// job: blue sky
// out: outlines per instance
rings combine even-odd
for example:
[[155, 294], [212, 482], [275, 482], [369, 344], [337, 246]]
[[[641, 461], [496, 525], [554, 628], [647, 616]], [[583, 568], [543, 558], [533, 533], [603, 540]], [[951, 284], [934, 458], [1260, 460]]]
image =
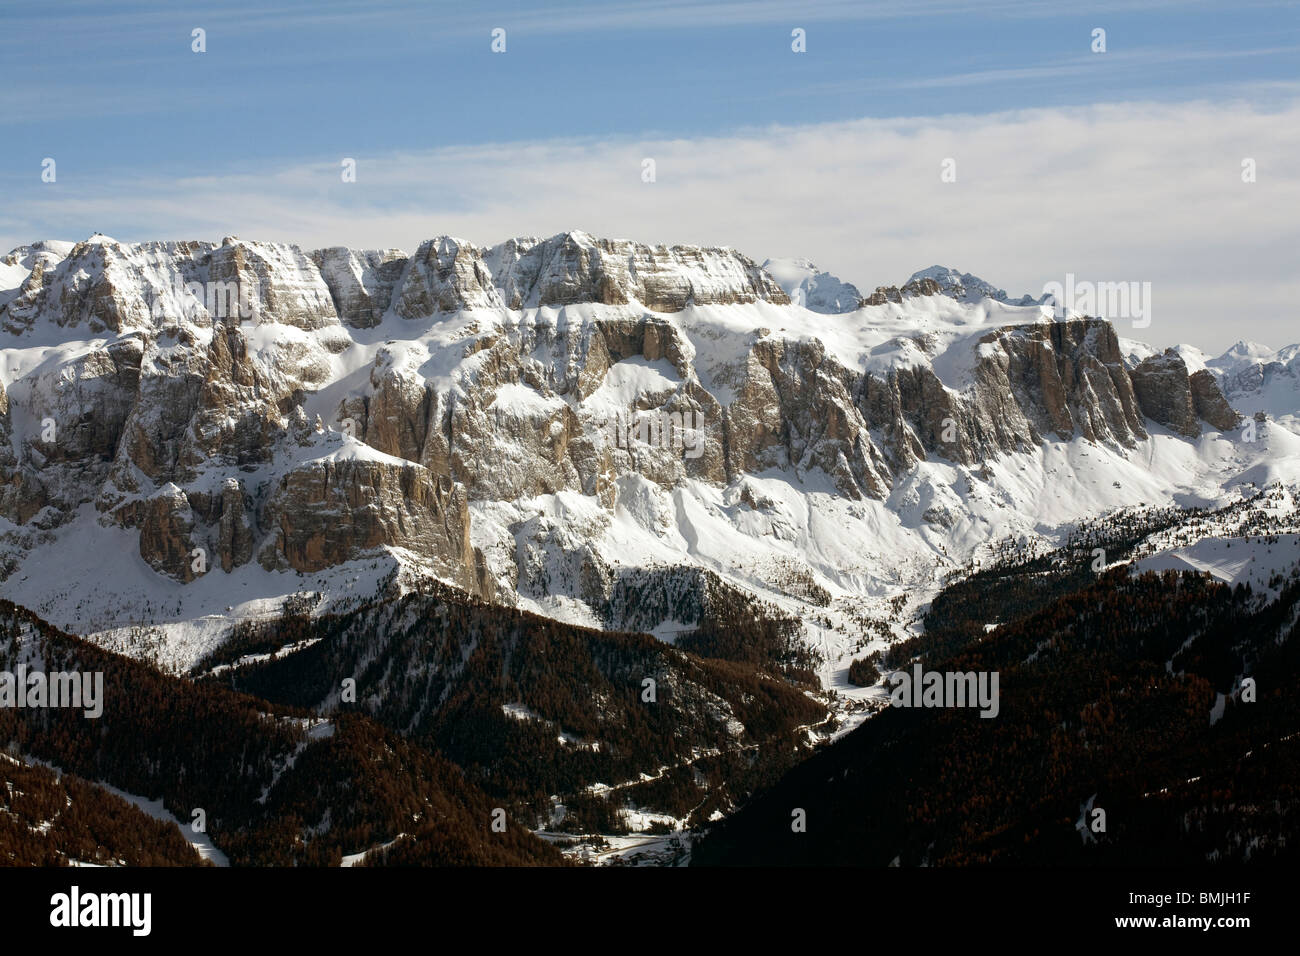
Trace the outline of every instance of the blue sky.
[[[119, 3], [93, 2], [5, 3], [0, 48], [5, 76], [0, 122], [8, 147], [0, 161], [4, 175], [25, 176], [43, 156], [63, 154], [78, 173], [93, 176], [143, 169], [220, 172], [227, 164], [540, 138], [555, 135], [655, 134], [689, 136], [750, 125], [975, 112], [1149, 98], [1187, 99], [1239, 91], [1257, 99], [1275, 95], [1269, 84], [1295, 82], [1300, 54], [1300, 16], [1291, 4], [823, 2], [683, 3], [336, 3]], [[498, 26], [507, 30], [507, 53], [491, 54], [489, 33]], [[807, 30], [808, 54], [792, 55], [790, 29]], [[1092, 28], [1107, 29], [1107, 55], [1090, 52]], [[190, 51], [193, 27], [207, 30], [207, 53]]]
[[[478, 242], [576, 227], [656, 241], [724, 242], [757, 256], [804, 253], [864, 286], [896, 281], [948, 254], [1017, 293], [1091, 260], [1063, 245], [1049, 263], [1035, 237], [1012, 235], [983, 261], [976, 235], [961, 234], [950, 195], [918, 196], [913, 206], [921, 223], [863, 222], [861, 228], [891, 237], [891, 247], [821, 240], [835, 224], [811, 219], [817, 198], [891, 192], [917, 168], [929, 171], [954, 148], [953, 127], [983, 116], [1014, 140], [1018, 121], [1047, 136], [1060, 123], [1090, 157], [1054, 153], [1053, 172], [1113, 157], [1110, 123], [1159, 108], [1161, 129], [1178, 116], [1191, 126], [1242, 119], [1240, 156], [1273, 155], [1249, 206], [1225, 197], [1242, 230], [1274, 250], [1262, 264], [1251, 250], [1222, 253], [1275, 271], [1273, 289], [1256, 304], [1264, 312], [1280, 307], [1292, 286], [1276, 247], [1296, 237], [1282, 221], [1256, 222], [1255, 212], [1295, 196], [1297, 156], [1275, 125], [1288, 121], [1300, 93], [1300, 10], [1292, 3], [849, 2], [433, 3], [92, 2], [0, 3], [0, 245], [101, 231], [123, 240], [218, 237], [227, 232], [313, 244], [410, 246], [421, 237], [459, 229]], [[582, 158], [629, 164], [650, 153], [682, 158], [661, 173], [658, 205], [566, 181], [583, 172]], [[776, 129], [864, 150], [859, 170], [845, 163], [834, 174], [784, 158], [763, 131]], [[688, 164], [693, 183], [720, 182], [710, 220], [672, 235], [653, 210], [680, 201]], [[791, 189], [811, 200], [785, 209], [791, 249], [755, 220], [753, 208]], [[872, 129], [921, 144], [936, 129], [935, 151], [872, 155]], [[516, 201], [514, 218], [498, 209], [522, 180], [557, 193], [554, 208]], [[1049, 209], [1072, 189], [1030, 177], [1018, 190]], [[972, 156], [994, 203], [996, 172], [1010, 161], [990, 149]], [[1240, 159], [1207, 128], [1205, 149], [1233, 180]], [[1178, 138], [1171, 131], [1151, 153], [1174, 176]], [[359, 180], [346, 190], [337, 176], [340, 157], [358, 158]], [[1169, 282], [1181, 267], [1153, 261], [1147, 272]], [[1091, 169], [1088, 188], [1115, 181], [1116, 170]], [[506, 54], [490, 52], [492, 28], [506, 29]], [[190, 52], [193, 28], [206, 29], [207, 53]], [[57, 183], [39, 179], [44, 157], [57, 160]], [[807, 31], [807, 53], [792, 53], [790, 31]], [[766, 176], [736, 150], [767, 154]], [[1090, 51], [1095, 27], [1106, 29], [1106, 54]], [[1143, 265], [1126, 250], [1104, 269]], [[1135, 182], [1125, 201], [1140, 202], [1151, 186]], [[1096, 108], [1139, 103], [1123, 118]], [[730, 175], [731, 163], [748, 167], [753, 179]], [[475, 169], [493, 169], [497, 191]]]

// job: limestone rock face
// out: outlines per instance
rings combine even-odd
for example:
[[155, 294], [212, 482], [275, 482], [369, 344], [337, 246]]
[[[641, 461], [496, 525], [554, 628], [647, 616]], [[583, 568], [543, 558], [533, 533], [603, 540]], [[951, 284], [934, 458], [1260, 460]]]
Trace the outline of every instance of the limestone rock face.
[[1174, 350], [1168, 349], [1164, 354], [1147, 357], [1132, 370], [1133, 383], [1144, 415], [1177, 433], [1192, 438], [1200, 435], [1201, 427], [1194, 403], [1186, 363]]
[[900, 288], [896, 286], [880, 286], [869, 296], [864, 299], [862, 304], [866, 306], [877, 306], [889, 303], [902, 303], [905, 298], [936, 295], [942, 291], [938, 282], [931, 278], [924, 277], [911, 279]]
[[[382, 351], [370, 375], [372, 394], [363, 398], [355, 420], [363, 423], [363, 437], [367, 444], [387, 454], [417, 462], [422, 460], [432, 416], [433, 389], [413, 375], [405, 375], [384, 362], [387, 357]], [[340, 419], [348, 419], [348, 415], [340, 415]]]
[[196, 578], [194, 548], [191, 535], [195, 527], [195, 518], [184, 492], [175, 484], [168, 484], [158, 494], [142, 503], [139, 509], [139, 544], [141, 557], [158, 572], [179, 581], [188, 582]]
[[971, 463], [982, 450], [1006, 450], [1015, 445], [1014, 437], [1008, 435], [1005, 446], [995, 440], [989, 448], [980, 432], [973, 432], [972, 412], [955, 396], [950, 393], [930, 369], [914, 367], [893, 370], [883, 379], [868, 375], [862, 384], [859, 402], [865, 421], [877, 426], [884, 444], [882, 450], [895, 471], [902, 471], [934, 454], [963, 463]]
[[60, 523], [74, 507], [91, 499], [110, 472], [115, 452], [133, 405], [139, 380], [142, 344], [138, 337], [129, 334], [107, 346], [73, 354], [63, 363], [42, 363], [0, 395], [0, 514], [17, 524], [24, 524], [48, 505], [52, 507], [55, 524]]
[[206, 356], [197, 341], [172, 348], [169, 335], [153, 343], [142, 362], [140, 377], [116, 449], [110, 477], [103, 496], [111, 500], [121, 494], [146, 492], [150, 485], [160, 486], [169, 482], [186, 482], [193, 474], [185, 463], [195, 458], [185, 453], [191, 443], [190, 422], [198, 414], [200, 397], [208, 371]]
[[358, 459], [312, 461], [284, 476], [268, 502], [263, 517], [271, 533], [258, 558], [266, 568], [288, 568], [305, 572], [318, 571], [383, 547], [403, 548], [423, 555], [436, 555], [442, 572], [468, 589], [473, 585], [474, 568], [463, 491], [444, 478], [438, 481], [419, 465]]
[[227, 478], [223, 484], [220, 503], [218, 538], [218, 554], [222, 569], [228, 573], [237, 567], [247, 563], [252, 557], [254, 545], [254, 532], [250, 526], [245, 493], [241, 482], [234, 478]]
[[1241, 423], [1242, 417], [1231, 407], [1213, 373], [1205, 367], [1190, 375], [1185, 361], [1177, 351], [1171, 348], [1161, 354], [1149, 356], [1132, 369], [1132, 379], [1143, 413], [1149, 418], [1188, 438], [1197, 438], [1201, 433], [1203, 421], [1219, 431], [1231, 430]]
[[831, 476], [840, 492], [854, 498], [886, 496], [888, 487], [877, 451], [867, 431], [867, 425], [853, 401], [855, 377], [835, 360], [829, 360], [820, 342], [797, 343], [765, 338], [756, 341], [746, 364], [746, 381], [735, 401], [727, 408], [728, 470], [731, 475], [793, 466], [818, 467]]
[[890, 302], [901, 303], [902, 299], [901, 291], [895, 286], [882, 286], [877, 288], [872, 294], [864, 298], [863, 305], [868, 306], [880, 306]]
[[456, 311], [462, 308], [500, 308], [501, 301], [479, 251], [468, 243], [448, 236], [424, 242], [407, 264], [393, 306], [398, 316], [410, 320]]
[[[854, 380], [852, 389], [863, 423], [876, 442], [889, 486], [896, 475], [929, 458], [937, 457], [968, 465], [1033, 446], [1050, 437], [1080, 436], [1129, 448], [1147, 436], [1112, 328], [1100, 320], [1076, 320], [1068, 322], [1005, 327], [981, 336], [975, 344], [968, 387], [961, 393], [947, 387], [930, 367], [919, 365], [892, 368], [885, 374], [870, 373]], [[916, 348], [926, 348], [923, 336]]]
[[[671, 488], [688, 476], [725, 481], [723, 408], [692, 376], [693, 346], [676, 325], [655, 316], [606, 317], [575, 327], [526, 326], [475, 340], [466, 350], [473, 353], [473, 369], [450, 394], [435, 389], [405, 357], [381, 347], [370, 373], [369, 394], [340, 403], [338, 418], [364, 422], [360, 437], [380, 451], [417, 462], [464, 485], [472, 499], [510, 500], [569, 489], [600, 495], [618, 473], [635, 471]], [[598, 392], [632, 366], [658, 365], [667, 376], [661, 389], [643, 391], [623, 407], [605, 407]], [[630, 440], [626, 432], [662, 419], [674, 429], [665, 443]], [[627, 426], [621, 440], [614, 436], [621, 421]], [[683, 446], [688, 438], [693, 449], [688, 457]]]
[[[1109, 441], [1128, 447], [1147, 438], [1132, 380], [1127, 371], [1114, 329], [1106, 320], [1080, 319], [1015, 328], [996, 334], [1006, 356], [1005, 387], [1021, 411], [1014, 424], [1020, 429], [1028, 425], [1027, 439], [1034, 443], [1050, 433], [1065, 439], [1077, 434], [1092, 441]], [[995, 376], [991, 392], [1000, 393], [1005, 389]], [[998, 404], [997, 397], [990, 397], [990, 404]]]
[[269, 461], [274, 441], [284, 427], [279, 404], [290, 401], [292, 389], [261, 362], [252, 361], [244, 331], [231, 326], [222, 326], [214, 331], [206, 357], [203, 381], [198, 389], [179, 463], [188, 470], [196, 469], [214, 457], [221, 457], [238, 466]]
[[[185, 582], [218, 569], [228, 573], [259, 555], [287, 567], [346, 561], [380, 546], [413, 547], [430, 567], [446, 565], [452, 578], [464, 581], [470, 563], [465, 498], [448, 480], [400, 465], [389, 477], [367, 464], [311, 465], [361, 440], [310, 422], [301, 405], [338, 373], [336, 356], [355, 345], [338, 316], [342, 307], [352, 327], [374, 325], [386, 311], [407, 263], [400, 253], [352, 253], [332, 249], [309, 255], [291, 246], [251, 242], [123, 244], [99, 236], [80, 244], [43, 243], [13, 251], [4, 265], [29, 271], [16, 287], [0, 290], [0, 325], [19, 340], [0, 385], [0, 514], [17, 526], [45, 530], [72, 518], [78, 506], [93, 502], [103, 525], [134, 531], [142, 558], [160, 574]], [[422, 436], [403, 434], [380, 392], [372, 435], [399, 455], [419, 458]], [[357, 517], [332, 522], [331, 532], [315, 542], [303, 510], [327, 502], [356, 506]], [[300, 510], [274, 493], [284, 484], [307, 492]], [[338, 475], [320, 491], [303, 477], [322, 469]], [[67, 342], [54, 361], [40, 342]], [[390, 435], [378, 424], [387, 414], [393, 423]], [[366, 510], [369, 497], [380, 504], [373, 516]], [[291, 553], [275, 555], [277, 540]]]
[[[312, 259], [296, 247], [269, 243], [242, 242], [228, 237], [209, 253], [207, 265], [208, 290], [216, 307], [208, 310], [216, 321], [235, 319], [237, 310], [239, 320], [252, 319], [286, 325], [305, 330], [319, 329], [339, 322], [329, 289]], [[233, 294], [241, 306], [236, 310], [229, 302]]]
[[[936, 265], [913, 274], [908, 283], [929, 278], [936, 283], [940, 293], [959, 301], [976, 302], [986, 298], [1001, 302], [1012, 302], [1005, 291], [969, 273], [962, 273], [955, 269]], [[1034, 303], [1033, 297], [1025, 295], [1012, 304], [1028, 306]]]
[[1242, 416], [1231, 407], [1223, 393], [1214, 375], [1206, 369], [1201, 369], [1190, 376], [1189, 381], [1194, 408], [1198, 417], [1220, 431], [1227, 431], [1235, 428], [1241, 424]]
[[904, 297], [913, 296], [931, 296], [941, 293], [941, 288], [938, 282], [932, 278], [925, 277], [911, 280], [902, 287], [901, 293]]
[[[25, 383], [25, 407], [40, 426], [28, 432], [24, 455], [43, 462], [83, 464], [102, 477], [113, 457], [133, 405], [139, 382], [144, 344], [139, 336], [132, 335], [117, 340], [107, 347], [85, 353], [62, 365], [37, 370]], [[87, 475], [86, 480], [93, 481], [95, 475]]]
[[3, 469], [3, 484], [0, 484], [0, 514], [15, 525], [25, 525], [43, 512], [51, 503], [52, 495], [40, 478], [30, 471], [9, 466]]
[[[112, 246], [92, 241], [78, 243], [59, 259], [46, 255], [36, 256], [31, 265], [32, 271], [17, 291], [17, 296], [5, 306], [5, 328], [16, 331], [30, 329], [38, 317], [43, 317], [61, 327], [97, 334], [141, 327], [148, 325], [149, 306], [140, 284], [141, 274], [121, 261]], [[143, 257], [149, 259], [151, 249]]]
[[49, 299], [48, 289], [55, 279], [59, 265], [67, 259], [68, 250], [61, 248], [61, 244], [50, 242], [38, 242], [14, 250], [0, 258], [0, 264], [27, 274], [15, 288], [8, 290], [0, 300], [0, 329], [13, 334], [21, 334], [29, 330]]
[[[1125, 452], [1147, 439], [1146, 417], [1194, 438], [1203, 419], [1222, 431], [1240, 421], [1210, 372], [1191, 374], [1176, 353], [1153, 357], [1129, 370], [1110, 323], [1085, 317], [1054, 322], [973, 276], [935, 267], [856, 303], [856, 289], [793, 259], [785, 280], [805, 305], [794, 305], [776, 278], [735, 250], [651, 245], [569, 232], [546, 239], [517, 238], [485, 249], [448, 236], [427, 240], [413, 252], [322, 250], [246, 241], [121, 244], [100, 235], [81, 243], [36, 243], [0, 259], [0, 493], [0, 574], [74, 519], [132, 532], [149, 567], [180, 582], [249, 565], [312, 573], [384, 553], [491, 598], [517, 586], [542, 598], [547, 568], [569, 568], [579, 591], [598, 604], [617, 575], [593, 542], [603, 516], [629, 504], [666, 540], [690, 535], [680, 498], [703, 482], [723, 489], [717, 508], [750, 508], [753, 526], [793, 535], [785, 507], [748, 485], [770, 471], [850, 499], [887, 501], [920, 463], [936, 459], [968, 469], [1045, 442], [1083, 437]], [[507, 517], [471, 545], [471, 515], [541, 500], [567, 515], [538, 524]], [[927, 500], [915, 513], [937, 526], [954, 526], [960, 503]]]
[[885, 373], [849, 371], [818, 345], [759, 339], [747, 360], [745, 381], [727, 410], [728, 476], [801, 463], [816, 465], [834, 477], [838, 491], [851, 497], [886, 497], [896, 475], [933, 456], [968, 465], [1037, 444], [1047, 437], [1084, 437], [1129, 448], [1147, 437], [1133, 389], [1110, 325], [1097, 319], [1002, 328], [981, 338], [969, 389], [960, 394], [945, 386], [932, 369], [922, 365], [891, 368]]
[[677, 312], [691, 302], [696, 305], [746, 303], [762, 300], [786, 305], [790, 299], [777, 283], [750, 259], [732, 250], [703, 248], [692, 246], [654, 247], [622, 240], [595, 239], [583, 233], [573, 232], [543, 240], [517, 238], [488, 250], [486, 256], [506, 306], [513, 309], [591, 302], [623, 305], [634, 299], [655, 312]]
[[336, 312], [344, 324], [356, 328], [371, 328], [379, 323], [391, 304], [393, 293], [406, 269], [407, 257], [399, 250], [373, 250], [355, 251], [340, 247], [314, 251], [311, 256], [330, 292]]

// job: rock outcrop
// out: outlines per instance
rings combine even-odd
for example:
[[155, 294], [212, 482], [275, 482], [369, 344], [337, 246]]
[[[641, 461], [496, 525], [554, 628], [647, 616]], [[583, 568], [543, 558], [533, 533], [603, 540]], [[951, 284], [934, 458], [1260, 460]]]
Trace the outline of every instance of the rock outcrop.
[[1189, 437], [1198, 437], [1201, 429], [1192, 398], [1187, 367], [1183, 359], [1171, 349], [1162, 354], [1146, 358], [1132, 370], [1133, 383], [1144, 415], [1177, 433]]
[[197, 577], [206, 566], [207, 556], [199, 550], [198, 554], [190, 536], [195, 529], [195, 518], [185, 493], [175, 484], [167, 484], [154, 496], [141, 503], [138, 510], [140, 556], [157, 571], [179, 581], [188, 582]]
[[254, 544], [254, 533], [249, 520], [249, 501], [242, 484], [237, 478], [228, 478], [223, 483], [220, 499], [220, 512], [217, 519], [218, 525], [217, 553], [222, 570], [228, 573], [252, 559]]
[[1219, 386], [1217, 379], [1206, 369], [1201, 369], [1189, 376], [1189, 383], [1196, 416], [1220, 431], [1227, 431], [1235, 428], [1242, 423], [1242, 416], [1231, 407]]
[[315, 572], [374, 552], [381, 547], [402, 548], [417, 555], [432, 556], [442, 574], [469, 590], [473, 583], [473, 559], [463, 491], [445, 478], [436, 481], [421, 465], [354, 458], [312, 461], [284, 476], [265, 507], [264, 520], [272, 532], [258, 558], [264, 567]]
[[583, 233], [573, 232], [546, 239], [512, 239], [487, 251], [486, 258], [506, 306], [512, 309], [591, 302], [620, 306], [634, 300], [657, 312], [676, 312], [688, 305], [753, 303], [759, 300], [788, 305], [788, 295], [755, 262], [732, 250], [687, 246], [657, 247], [621, 240], [595, 239]]
[[330, 292], [336, 312], [347, 325], [356, 328], [369, 328], [379, 324], [391, 304], [394, 291], [399, 284], [408, 262], [407, 256], [399, 250], [374, 250], [354, 251], [339, 246], [313, 252], [311, 256]]
[[1143, 414], [1180, 435], [1194, 439], [1202, 433], [1202, 420], [1221, 432], [1236, 427], [1241, 419], [1228, 403], [1212, 373], [1203, 368], [1190, 375], [1185, 360], [1172, 348], [1159, 355], [1149, 356], [1132, 369], [1132, 379]]

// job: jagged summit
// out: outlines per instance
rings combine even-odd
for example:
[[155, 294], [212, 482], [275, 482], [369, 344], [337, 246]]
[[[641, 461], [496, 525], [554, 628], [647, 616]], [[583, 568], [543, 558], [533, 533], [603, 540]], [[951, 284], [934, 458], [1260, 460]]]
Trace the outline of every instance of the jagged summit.
[[[522, 309], [590, 303], [621, 305], [636, 303], [658, 312], [677, 312], [689, 305], [789, 303], [788, 295], [755, 261], [732, 249], [686, 245], [652, 246], [625, 240], [598, 239], [582, 232], [565, 232], [546, 239], [516, 238], [486, 248], [449, 235], [427, 239], [410, 256], [399, 250], [353, 250], [338, 246], [306, 252], [295, 245], [225, 237], [221, 242], [120, 243], [106, 238], [72, 244], [41, 243], [15, 250], [0, 261], [0, 328], [18, 334], [42, 314], [65, 326], [83, 323], [98, 329], [144, 328], [188, 309], [181, 291], [192, 284], [233, 283], [257, 298], [267, 286], [265, 306], [273, 312], [323, 322], [336, 319], [347, 326], [373, 327], [390, 310], [408, 320], [466, 309]], [[136, 295], [120, 299], [110, 292], [121, 285], [134, 288]], [[334, 315], [318, 308], [320, 298], [333, 299]]]
[[1205, 362], [1206, 369], [1216, 376], [1224, 393], [1242, 412], [1287, 421], [1294, 420], [1300, 405], [1300, 344], [1292, 344], [1276, 350], [1256, 342], [1240, 340], [1219, 356]]
[[1255, 342], [1242, 339], [1236, 342], [1221, 355], [1207, 363], [1215, 367], [1228, 368], [1244, 363], [1266, 362], [1275, 359], [1277, 351], [1265, 345]]
[[[97, 233], [77, 243], [46, 241], [17, 248], [0, 260], [0, 308], [12, 303], [0, 326], [16, 332], [23, 327], [31, 300], [65, 273], [58, 295], [84, 303], [104, 282], [125, 281], [138, 285], [149, 307], [162, 290], [211, 281], [273, 281], [282, 270], [271, 265], [292, 263], [299, 276], [290, 298], [314, 298], [312, 270], [335, 297], [337, 316], [346, 325], [373, 327], [390, 308], [407, 319], [465, 309], [522, 309], [590, 302], [611, 305], [638, 303], [657, 312], [676, 312], [692, 304], [791, 303], [820, 314], [846, 314], [861, 308], [939, 294], [968, 305], [987, 299], [1017, 307], [1036, 304], [1029, 295], [1013, 301], [1000, 289], [973, 275], [938, 265], [916, 272], [901, 286], [880, 287], [865, 297], [856, 286], [818, 268], [806, 257], [768, 258], [761, 266], [733, 248], [690, 245], [651, 245], [623, 239], [604, 239], [576, 229], [546, 237], [515, 237], [487, 247], [447, 234], [426, 239], [411, 254], [397, 248], [364, 250], [338, 246], [308, 250], [289, 244], [223, 237], [219, 243], [201, 241], [124, 243]], [[139, 318], [139, 310], [128, 308], [123, 315], [100, 318], [107, 329]]]
[[1015, 301], [1010, 300], [1005, 290], [996, 287], [982, 279], [969, 273], [963, 273], [949, 267], [935, 265], [912, 274], [909, 278], [907, 285], [929, 279], [937, 283], [941, 293], [960, 301], [977, 302], [984, 298], [1020, 305], [1032, 305], [1037, 301], [1027, 294]]
[[1009, 305], [1032, 306], [1039, 302], [1027, 294], [1016, 300], [1010, 299], [1005, 291], [973, 275], [947, 267], [936, 265], [912, 274], [902, 286], [880, 286], [869, 296], [864, 297], [855, 286], [829, 273], [821, 271], [808, 259], [799, 257], [767, 259], [762, 266], [781, 286], [794, 304], [822, 313], [836, 314], [854, 311], [859, 308], [890, 303], [901, 304], [907, 299], [940, 294], [966, 304], [978, 303], [986, 298]]
[[768, 258], [761, 267], [777, 281], [792, 303], [815, 312], [830, 314], [840, 314], [854, 311], [862, 306], [862, 296], [856, 287], [827, 272], [821, 271], [807, 258]]

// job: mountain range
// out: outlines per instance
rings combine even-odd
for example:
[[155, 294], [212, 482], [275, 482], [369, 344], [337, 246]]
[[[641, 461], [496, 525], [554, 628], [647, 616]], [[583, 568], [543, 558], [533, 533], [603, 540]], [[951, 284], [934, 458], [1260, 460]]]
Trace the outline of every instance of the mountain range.
[[[1240, 346], [1213, 360], [1187, 346], [1158, 354], [1096, 316], [1057, 320], [971, 276], [936, 267], [864, 299], [814, 271], [792, 286], [790, 268], [766, 270], [734, 250], [650, 246], [572, 233], [481, 248], [446, 236], [423, 243], [413, 255], [240, 241], [122, 244], [100, 236], [75, 244], [39, 242], [0, 259], [0, 559], [6, 594], [62, 626], [120, 648], [126, 626], [154, 625], [161, 655], [187, 667], [230, 630], [220, 619], [262, 613], [308, 582], [334, 608], [392, 571], [437, 577], [481, 597], [593, 626], [681, 629], [693, 623], [636, 619], [609, 599], [633, 569], [695, 566], [792, 608], [814, 598], [831, 618], [826, 645], [853, 625], [837, 605], [887, 597], [1004, 534], [1039, 534], [1085, 515], [1133, 504], [1215, 502], [1243, 483], [1261, 484], [1296, 474], [1297, 350]], [[1241, 415], [1270, 417], [1253, 442], [1243, 440]]]
[[[1300, 479], [1300, 350], [1242, 343], [1214, 358], [1187, 344], [1161, 351], [1122, 335], [1119, 320], [1054, 310], [955, 269], [935, 266], [868, 294], [800, 259], [756, 261], [733, 249], [650, 245], [573, 232], [482, 247], [450, 236], [427, 240], [415, 251], [300, 248], [271, 242], [36, 242], [0, 258], [0, 596], [90, 645], [306, 715], [336, 709], [338, 674], [369, 673], [366, 735], [403, 734], [448, 757], [483, 791], [525, 812], [600, 816], [580, 800], [585, 788], [664, 780], [653, 798], [672, 818], [706, 822], [732, 810], [768, 779], [738, 770], [737, 753], [770, 748], [775, 775], [819, 739], [840, 739], [874, 712], [882, 692], [849, 679], [853, 660], [914, 637], [932, 597], [1009, 541], [1024, 551], [1058, 546], [1084, 522], [1137, 508], [1223, 509]], [[647, 673], [673, 687], [671, 728], [638, 717], [634, 693]], [[511, 733], [561, 754], [503, 771]], [[712, 797], [687, 800], [694, 784], [671, 775], [694, 764]], [[557, 687], [599, 687], [599, 703], [571, 699]], [[549, 684], [540, 660], [565, 660]], [[546, 847], [527, 845], [519, 854], [544, 861]], [[418, 622], [457, 620], [454, 632]]]

